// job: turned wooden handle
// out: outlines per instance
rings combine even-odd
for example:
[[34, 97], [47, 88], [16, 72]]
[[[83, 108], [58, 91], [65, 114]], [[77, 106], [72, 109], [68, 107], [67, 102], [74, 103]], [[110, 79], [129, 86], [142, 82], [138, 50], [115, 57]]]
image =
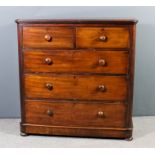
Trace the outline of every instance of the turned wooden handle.
[[51, 65], [53, 63], [51, 59], [52, 58], [45, 58], [45, 63], [49, 65]]
[[105, 90], [105, 86], [103, 85], [99, 85], [98, 87], [100, 91], [104, 92]]
[[107, 36], [103, 35], [104, 36], [100, 36], [99, 39], [101, 41], [107, 41]]
[[48, 34], [47, 33], [44, 37], [45, 40], [47, 41], [51, 41], [52, 39], [52, 37]]
[[105, 116], [104, 112], [102, 111], [98, 111], [97, 115], [99, 116], [97, 117], [101, 117], [104, 118]]
[[53, 89], [53, 85], [50, 83], [46, 83], [45, 85], [48, 90], [52, 90]]
[[48, 109], [46, 113], [47, 113], [48, 116], [53, 116], [53, 112], [52, 111]]
[[99, 62], [100, 67], [101, 66], [105, 66], [106, 65], [106, 61], [104, 59], [100, 59]]

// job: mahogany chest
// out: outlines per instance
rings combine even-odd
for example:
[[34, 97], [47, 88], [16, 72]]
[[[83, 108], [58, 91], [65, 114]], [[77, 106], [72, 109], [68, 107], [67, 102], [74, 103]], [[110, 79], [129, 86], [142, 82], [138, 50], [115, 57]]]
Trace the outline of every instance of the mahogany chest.
[[134, 70], [135, 42], [136, 20], [16, 20], [18, 28], [19, 65], [20, 73], [21, 112], [21, 135], [35, 134], [54, 135], [63, 135], [70, 136], [120, 138], [132, 139], [132, 113], [133, 91]]

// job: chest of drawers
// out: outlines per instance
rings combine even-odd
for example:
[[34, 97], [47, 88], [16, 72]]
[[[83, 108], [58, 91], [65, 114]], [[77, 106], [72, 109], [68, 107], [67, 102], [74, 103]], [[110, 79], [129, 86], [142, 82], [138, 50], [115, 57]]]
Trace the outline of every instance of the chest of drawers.
[[125, 138], [131, 139], [132, 135], [132, 113], [133, 91], [134, 69], [135, 41], [135, 31], [137, 21], [133, 20], [16, 20], [18, 28], [19, 65], [20, 73], [21, 112], [21, 135], [35, 134], [56, 135], [96, 137]]

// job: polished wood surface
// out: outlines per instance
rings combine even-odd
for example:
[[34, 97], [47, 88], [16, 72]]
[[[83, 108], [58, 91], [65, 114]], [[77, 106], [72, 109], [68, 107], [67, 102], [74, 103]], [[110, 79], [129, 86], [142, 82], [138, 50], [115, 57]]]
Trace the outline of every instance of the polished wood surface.
[[83, 126], [77, 127], [62, 126], [58, 126], [40, 125], [36, 124], [22, 123], [21, 126], [21, 130], [23, 133], [32, 134], [50, 135], [54, 135], [58, 136], [62, 135], [63, 136], [73, 136], [86, 137], [90, 137], [107, 138], [113, 138], [130, 139], [130, 138], [132, 134], [132, 128], [119, 128], [113, 127], [115, 128], [99, 127], [81, 127]]
[[135, 24], [138, 22], [136, 19], [51, 19], [53, 20], [49, 19], [23, 19], [25, 20], [21, 19], [16, 19], [15, 22], [19, 24], [33, 24], [31, 25], [38, 24], [114, 24], [114, 26], [116, 25], [120, 25], [120, 24], [124, 25]]
[[25, 123], [44, 125], [57, 126], [70, 126], [77, 127], [81, 126], [86, 127], [124, 127], [125, 125], [125, 121], [126, 105], [120, 102], [110, 103], [98, 103], [80, 102], [76, 103], [58, 102], [36, 101], [25, 101], [25, 108], [27, 112], [25, 116]]
[[23, 30], [23, 48], [46, 48], [50, 49], [55, 48], [53, 49], [58, 48], [59, 50], [59, 48], [63, 49], [64, 48], [73, 48], [73, 28], [67, 27], [69, 28], [59, 27], [24, 27]]
[[[25, 83], [25, 97], [30, 98], [48, 98], [55, 99], [68, 99], [87, 100], [125, 100], [127, 96], [127, 84], [126, 77], [124, 76], [98, 76], [68, 75], [25, 75], [24, 79]], [[99, 87], [104, 84], [104, 91]], [[46, 84], [51, 85], [52, 89], [49, 89]]]
[[76, 42], [77, 48], [129, 48], [130, 43], [129, 36], [129, 29], [125, 27], [100, 27], [102, 28], [96, 27], [87, 27], [85, 28], [81, 27], [83, 28], [77, 28], [76, 31], [76, 38], [77, 38]]
[[21, 116], [21, 135], [26, 134], [36, 134], [91, 137], [126, 138], [132, 138], [132, 114], [133, 96], [134, 74], [135, 48], [135, 44], [136, 20], [124, 20], [120, 19], [118, 20], [16, 20], [18, 27], [19, 68], [20, 74]]
[[128, 52], [126, 51], [96, 51], [92, 50], [88, 51], [82, 50], [75, 51], [77, 50], [53, 50], [49, 51], [37, 50], [28, 50], [24, 51], [24, 66], [25, 72], [66, 72], [68, 73], [73, 72], [100, 73], [104, 73], [123, 74], [127, 74], [128, 70]]

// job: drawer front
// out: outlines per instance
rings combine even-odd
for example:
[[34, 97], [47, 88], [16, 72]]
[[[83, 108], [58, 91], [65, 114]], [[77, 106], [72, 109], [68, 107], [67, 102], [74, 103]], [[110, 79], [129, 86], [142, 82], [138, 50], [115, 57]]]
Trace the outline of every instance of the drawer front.
[[26, 48], [47, 48], [51, 49], [60, 48], [73, 48], [73, 28], [55, 27], [23, 27], [23, 47]]
[[101, 76], [73, 75], [51, 75], [47, 76], [43, 75], [30, 75], [26, 74], [24, 79], [25, 83], [25, 96], [28, 98], [41, 98], [62, 99], [66, 99], [97, 100], [122, 100], [126, 99], [127, 91], [127, 86], [126, 77], [124, 76]]
[[129, 48], [129, 29], [125, 27], [106, 27], [100, 28], [96, 27], [92, 28], [93, 27], [88, 27], [86, 28], [77, 28], [76, 31], [76, 42], [77, 48]]
[[105, 104], [99, 103], [79, 103], [81, 102], [76, 103], [56, 102], [36, 101], [26, 101], [24, 105], [26, 113], [25, 114], [25, 119], [26, 123], [29, 123], [43, 125], [64, 126], [72, 126], [93, 127], [123, 127], [125, 126], [125, 122], [126, 104], [124, 104], [119, 102], [113, 103], [115, 104], [109, 103]]
[[25, 72], [78, 72], [99, 73], [109, 73], [126, 74], [128, 70], [128, 52], [122, 51], [71, 51], [68, 50], [64, 51], [43, 51], [39, 50], [41, 51], [24, 51], [24, 66]]

